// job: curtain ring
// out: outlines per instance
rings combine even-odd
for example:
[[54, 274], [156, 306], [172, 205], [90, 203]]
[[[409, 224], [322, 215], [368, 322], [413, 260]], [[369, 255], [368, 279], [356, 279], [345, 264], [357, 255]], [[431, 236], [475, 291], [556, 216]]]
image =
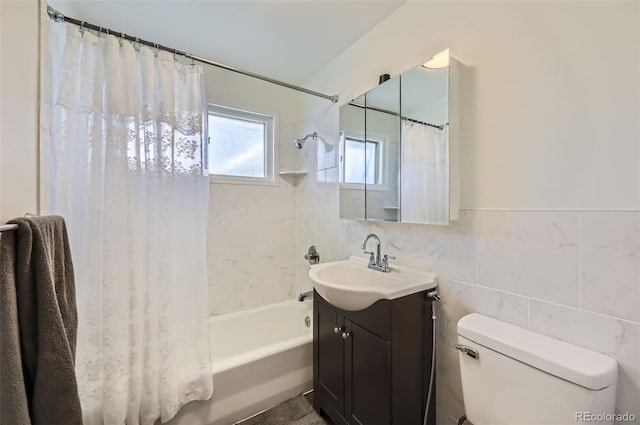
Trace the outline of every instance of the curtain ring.
[[99, 30], [97, 32], [97, 37], [99, 38], [102, 34], [103, 28], [101, 27], [99, 27]]
[[85, 27], [85, 21], [82, 21], [80, 27], [80, 33], [82, 37], [84, 35]]
[[125, 39], [125, 35], [124, 33], [120, 33], [120, 37], [119, 42], [120, 47], [122, 47], [124, 39]]
[[159, 47], [158, 43], [154, 43], [155, 53], [155, 57], [157, 58], [159, 54]]
[[191, 65], [194, 66], [195, 66], [194, 57], [193, 59], [193, 54], [190, 54], [191, 61]]

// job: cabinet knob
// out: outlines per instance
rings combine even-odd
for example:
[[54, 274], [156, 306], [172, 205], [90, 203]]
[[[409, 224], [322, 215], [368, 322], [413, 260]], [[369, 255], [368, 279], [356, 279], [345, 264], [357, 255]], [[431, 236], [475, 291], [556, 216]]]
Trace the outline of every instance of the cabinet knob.
[[341, 328], [336, 326], [335, 328], [334, 326], [334, 332], [335, 334], [339, 334], [340, 333], [342, 329]]
[[342, 334], [342, 338], [346, 340], [350, 335], [350, 333], [348, 332], [343, 332]]

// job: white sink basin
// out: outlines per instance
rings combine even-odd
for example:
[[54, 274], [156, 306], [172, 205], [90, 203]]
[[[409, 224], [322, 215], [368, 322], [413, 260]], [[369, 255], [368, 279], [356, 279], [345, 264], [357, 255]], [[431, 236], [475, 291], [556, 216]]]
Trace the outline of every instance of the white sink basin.
[[345, 260], [313, 265], [309, 271], [309, 275], [317, 292], [326, 300], [335, 306], [344, 310], [353, 311], [365, 309], [381, 299], [394, 299], [437, 287], [436, 274], [394, 265], [391, 266], [391, 271], [387, 273], [373, 270], [367, 268], [368, 260], [357, 257], [351, 257]]

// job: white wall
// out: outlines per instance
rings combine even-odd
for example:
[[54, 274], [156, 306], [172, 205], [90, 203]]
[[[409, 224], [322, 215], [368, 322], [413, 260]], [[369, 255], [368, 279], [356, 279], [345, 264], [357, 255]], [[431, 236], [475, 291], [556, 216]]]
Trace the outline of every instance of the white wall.
[[[317, 243], [323, 262], [356, 254], [364, 235], [372, 231], [382, 237], [383, 251], [398, 258], [394, 261], [437, 272], [442, 299], [438, 309], [438, 424], [454, 424], [464, 411], [455, 342], [457, 320], [469, 312], [480, 312], [614, 357], [619, 363], [617, 411], [640, 415], [640, 127], [640, 6], [639, 2], [408, 2], [313, 77], [307, 85], [317, 90], [340, 93], [344, 102], [374, 86], [380, 73], [397, 74], [448, 46], [465, 67], [461, 70], [463, 203], [460, 219], [448, 227], [339, 220], [337, 172], [326, 157], [306, 159], [306, 165], [320, 171], [298, 188], [298, 246]], [[309, 117], [301, 124], [335, 141], [338, 133], [337, 108], [310, 99], [305, 105]], [[297, 273], [301, 290], [311, 285], [307, 276], [308, 265], [299, 260]]]
[[37, 0], [21, 1], [4, 1], [0, 2], [0, 176], [0, 223], [28, 212], [37, 213], [37, 192], [38, 170], [37, 164], [38, 116], [39, 105], [38, 100], [38, 45], [39, 41], [38, 4]]

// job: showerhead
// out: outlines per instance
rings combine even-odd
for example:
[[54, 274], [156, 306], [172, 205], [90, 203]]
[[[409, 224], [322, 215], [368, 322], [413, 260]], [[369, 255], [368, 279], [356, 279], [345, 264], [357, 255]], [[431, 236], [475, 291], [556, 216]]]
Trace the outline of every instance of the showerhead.
[[318, 137], [316, 132], [308, 134], [303, 138], [295, 139], [294, 142], [294, 146], [298, 149], [302, 149], [304, 143], [310, 136], [314, 140], [318, 139], [316, 138]]

